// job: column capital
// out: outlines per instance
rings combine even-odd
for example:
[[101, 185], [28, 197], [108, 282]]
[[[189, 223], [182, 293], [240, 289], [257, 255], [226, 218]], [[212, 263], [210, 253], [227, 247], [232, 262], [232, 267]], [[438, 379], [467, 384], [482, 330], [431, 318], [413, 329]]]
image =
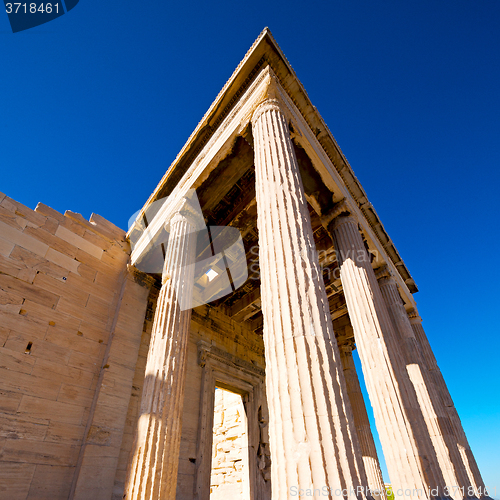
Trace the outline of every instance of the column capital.
[[286, 106], [282, 99], [282, 95], [280, 91], [280, 86], [276, 76], [269, 66], [266, 70], [267, 74], [265, 77], [265, 88], [257, 105], [253, 113], [251, 121], [253, 127], [264, 111], [273, 110], [286, 114], [285, 113]]
[[408, 315], [410, 322], [412, 325], [417, 324], [421, 324], [422, 322], [422, 320], [417, 310], [416, 309], [412, 309], [409, 313], [408, 311]]
[[340, 351], [346, 354], [352, 353], [352, 351], [356, 349], [354, 339], [342, 339], [338, 338], [338, 343]]
[[358, 220], [353, 214], [349, 213], [345, 213], [335, 218], [329, 225], [329, 227], [332, 231], [337, 229], [340, 225], [351, 223], [356, 225], [357, 227], [358, 223]]
[[[332, 232], [337, 226], [338, 219], [345, 219], [352, 218], [355, 223], [358, 224], [358, 220], [354, 214], [355, 213], [351, 201], [344, 197], [341, 201], [337, 202], [331, 210], [325, 215], [321, 217], [321, 223], [328, 231]], [[346, 219], [344, 222], [348, 222]]]
[[192, 228], [186, 232], [194, 232], [195, 230], [199, 230], [206, 226], [202, 214], [198, 208], [194, 206], [188, 198], [183, 198], [178, 209], [173, 214], [165, 223], [165, 230], [170, 231], [173, 224], [184, 221]]
[[396, 283], [396, 281], [392, 273], [388, 267], [388, 266], [385, 264], [374, 270], [375, 274], [380, 286], [386, 285], [389, 284]]
[[[206, 227], [200, 208], [195, 206], [189, 198], [185, 197], [181, 201], [178, 209], [174, 212], [172, 217], [165, 223], [165, 230], [170, 232], [169, 238], [179, 238], [183, 239], [190, 235], [194, 238], [194, 244], [196, 247], [196, 235], [194, 233], [201, 230]], [[168, 280], [172, 277], [173, 270], [171, 266], [172, 264], [166, 256], [164, 263], [162, 275], [162, 286], [166, 284]], [[190, 266], [194, 263], [194, 253], [192, 258], [185, 262], [185, 265]]]
[[413, 335], [410, 325], [405, 319], [406, 317], [406, 311], [404, 307], [404, 301], [400, 293], [398, 284], [395, 277], [388, 267], [385, 264], [375, 270], [375, 274], [378, 284], [389, 311], [392, 306], [397, 307], [398, 314], [398, 318], [403, 321], [403, 326], [396, 327], [396, 330], [402, 334], [407, 333], [403, 336], [412, 337]]
[[284, 115], [283, 103], [275, 97], [267, 96], [265, 100], [264, 100], [258, 105], [253, 114], [251, 120], [252, 126], [254, 126], [257, 121], [266, 111], [273, 110], [280, 113]]

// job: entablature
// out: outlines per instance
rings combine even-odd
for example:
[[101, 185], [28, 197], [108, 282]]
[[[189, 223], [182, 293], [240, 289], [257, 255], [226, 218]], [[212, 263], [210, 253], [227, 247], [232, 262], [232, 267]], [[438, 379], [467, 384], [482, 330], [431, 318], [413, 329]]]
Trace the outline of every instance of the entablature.
[[[256, 107], [272, 93], [282, 104], [290, 126], [291, 135], [296, 146], [303, 149], [331, 197], [331, 203], [325, 203], [325, 198], [313, 193], [307, 196], [310, 204], [320, 217], [327, 216], [333, 205], [343, 201], [349, 205], [351, 213], [356, 216], [362, 233], [370, 250], [375, 255], [374, 268], [387, 264], [398, 283], [401, 292], [408, 307], [414, 307], [412, 295], [418, 290], [405, 265], [358, 181], [328, 128], [314, 106], [310, 102], [306, 92], [268, 30], [264, 30], [228, 81], [159, 184], [138, 216], [135, 228], [130, 229], [128, 235], [133, 241], [136, 228], [143, 232], [132, 251], [132, 265], [139, 261], [151, 242], [176, 210], [181, 200], [189, 190], [200, 188], [221, 161], [231, 153], [238, 138], [242, 136], [252, 143], [249, 125]], [[153, 202], [163, 198], [167, 199], [152, 221], [147, 222], [147, 229], [143, 224], [143, 217]]]

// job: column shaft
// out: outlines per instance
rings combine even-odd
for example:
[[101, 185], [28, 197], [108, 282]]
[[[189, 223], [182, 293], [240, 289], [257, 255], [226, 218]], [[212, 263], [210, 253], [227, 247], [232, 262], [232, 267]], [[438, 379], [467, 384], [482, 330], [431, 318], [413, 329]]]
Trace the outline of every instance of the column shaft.
[[464, 466], [449, 419], [442, 400], [439, 396], [428, 370], [397, 288], [396, 282], [392, 276], [385, 276], [380, 279], [379, 284], [402, 351], [407, 371], [417, 396], [419, 408], [422, 413], [437, 456], [438, 461], [450, 495], [457, 499], [463, 498], [462, 491], [468, 492], [471, 485]]
[[485, 491], [485, 486], [474, 456], [472, 452], [464, 431], [459, 417], [448, 389], [422, 325], [422, 320], [415, 311], [410, 316], [409, 320], [415, 337], [427, 369], [433, 383], [436, 392], [440, 399], [451, 424], [451, 430], [453, 434], [455, 445], [459, 452], [469, 480], [472, 490], [466, 490], [466, 496], [476, 496], [480, 498], [486, 496]]
[[254, 137], [262, 302], [266, 364], [266, 388], [270, 419], [269, 429], [272, 466], [272, 500], [287, 500], [293, 496], [293, 488], [320, 489], [326, 492], [325, 498], [340, 498], [342, 488], [366, 487], [366, 477], [354, 427], [352, 413], [347, 396], [338, 347], [334, 335], [327, 298], [319, 266], [308, 209], [287, 122], [276, 100], [266, 100], [256, 111], [252, 120]]
[[181, 419], [184, 397], [187, 348], [191, 313], [191, 309], [181, 310], [182, 301], [190, 298], [192, 293], [194, 266], [192, 265], [196, 249], [196, 235], [193, 221], [179, 212], [171, 221], [171, 230], [167, 248], [162, 286], [158, 299], [146, 368], [137, 433], [135, 438], [134, 453], [129, 469], [125, 490], [126, 500], [175, 500], [181, 429]]
[[387, 499], [382, 475], [375, 445], [365, 404], [352, 353], [352, 344], [347, 344], [340, 347], [340, 355], [346, 382], [347, 392], [353, 413], [354, 422], [359, 442], [367, 477], [368, 484], [373, 496], [377, 500], [382, 500]]
[[400, 489], [414, 491], [413, 496], [424, 499], [430, 497], [429, 490], [434, 489], [434, 497], [443, 495], [445, 485], [430, 438], [418, 406], [416, 395], [411, 385], [389, 316], [355, 219], [351, 216], [341, 216], [330, 223], [328, 228], [333, 237], [341, 272], [341, 278], [350, 317], [353, 325], [367, 388], [373, 408], [377, 427], [393, 488], [396, 492]]

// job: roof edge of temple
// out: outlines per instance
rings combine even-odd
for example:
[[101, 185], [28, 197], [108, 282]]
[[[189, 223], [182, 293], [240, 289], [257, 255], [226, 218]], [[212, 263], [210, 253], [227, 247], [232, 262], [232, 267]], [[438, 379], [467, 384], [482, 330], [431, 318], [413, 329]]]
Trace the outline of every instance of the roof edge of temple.
[[260, 69], [267, 64], [271, 67], [285, 90], [300, 111], [342, 179], [345, 185], [362, 212], [365, 218], [401, 275], [411, 293], [419, 292], [417, 286], [382, 223], [348, 161], [342, 152], [336, 140], [317, 109], [312, 103], [304, 87], [268, 27], [265, 27], [246, 53], [172, 163], [143, 207], [142, 211], [157, 199], [169, 194], [169, 184], [176, 184], [187, 170], [200, 151], [236, 102], [237, 98], [249, 85]]

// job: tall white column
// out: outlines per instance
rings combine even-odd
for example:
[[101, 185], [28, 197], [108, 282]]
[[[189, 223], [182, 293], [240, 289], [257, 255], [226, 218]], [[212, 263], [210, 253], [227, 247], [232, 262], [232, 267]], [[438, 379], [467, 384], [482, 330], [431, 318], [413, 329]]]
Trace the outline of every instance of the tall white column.
[[270, 418], [269, 429], [271, 454], [272, 500], [289, 500], [297, 490], [318, 489], [327, 493], [324, 498], [342, 498], [342, 488], [366, 488], [366, 477], [353, 422], [352, 411], [348, 400], [339, 352], [332, 325], [328, 302], [318, 262], [308, 208], [287, 121], [281, 108], [282, 104], [275, 99], [267, 99], [257, 108], [252, 119], [255, 155], [262, 307], [264, 318], [264, 337], [266, 364], [266, 389]]
[[352, 215], [341, 215], [328, 224], [328, 229], [333, 238], [340, 268], [342, 284], [362, 365], [365, 381], [370, 398], [392, 485], [396, 492], [401, 489], [413, 492], [412, 498], [428, 499], [433, 496], [444, 496], [445, 483], [422, 415], [418, 410], [417, 398], [409, 379], [392, 324], [359, 230], [357, 221]]
[[385, 269], [383, 275], [379, 280], [379, 285], [396, 332], [406, 365], [406, 369], [416, 392], [420, 410], [425, 420], [430, 437], [437, 455], [438, 461], [450, 495], [456, 499], [461, 499], [468, 496], [471, 485], [464, 466], [451, 425], [442, 400], [439, 396], [428, 370], [398, 290], [396, 281]]
[[382, 475], [376, 449], [364, 400], [352, 353], [354, 342], [352, 340], [344, 343], [340, 347], [340, 354], [346, 382], [347, 392], [353, 413], [354, 422], [359, 442], [367, 477], [369, 487], [375, 500], [384, 500], [387, 498]]
[[427, 369], [434, 386], [435, 390], [441, 401], [450, 422], [455, 446], [458, 450], [469, 480], [470, 488], [465, 488], [466, 496], [486, 497], [485, 486], [474, 456], [472, 452], [456, 409], [429, 342], [422, 325], [422, 321], [416, 309], [409, 314], [409, 321]]
[[191, 299], [194, 274], [194, 260], [196, 249], [196, 222], [186, 206], [170, 220], [170, 236], [167, 247], [161, 290], [158, 299], [147, 362], [137, 431], [135, 439], [134, 454], [128, 472], [124, 496], [128, 500], [174, 500], [176, 495], [177, 476], [181, 429], [181, 419], [184, 397], [187, 347], [191, 314], [191, 309], [184, 309]]

